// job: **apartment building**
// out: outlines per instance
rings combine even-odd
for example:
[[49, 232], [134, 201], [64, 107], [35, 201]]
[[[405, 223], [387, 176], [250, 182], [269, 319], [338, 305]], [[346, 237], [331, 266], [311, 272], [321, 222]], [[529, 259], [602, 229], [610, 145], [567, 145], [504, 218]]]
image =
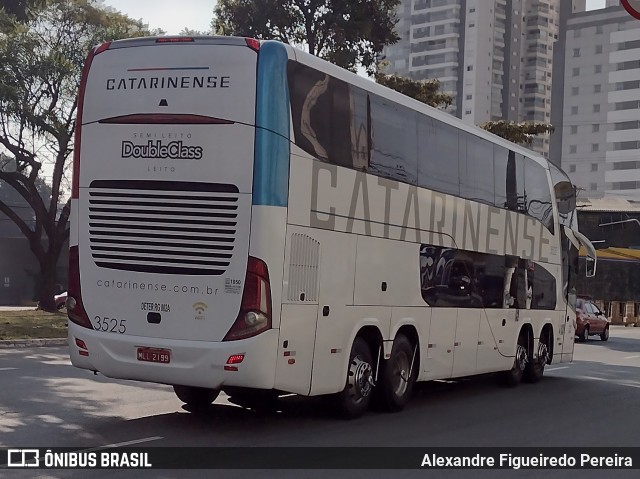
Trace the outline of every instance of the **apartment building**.
[[[441, 81], [442, 90], [455, 97], [449, 111], [469, 123], [479, 125], [489, 120], [506, 119], [516, 121], [551, 121], [551, 109], [553, 52], [559, 33], [561, 0], [402, 0], [398, 13], [397, 33], [401, 38], [397, 43], [386, 48], [384, 54], [388, 64], [387, 71], [419, 80], [436, 78]], [[537, 139], [533, 149], [548, 156], [549, 138]], [[573, 10], [584, 10], [585, 0], [567, 1]]]
[[557, 128], [551, 151], [551, 159], [556, 162], [560, 159], [562, 168], [567, 171], [575, 184], [582, 190], [581, 198], [596, 198], [608, 195], [640, 197], [640, 22], [632, 17], [618, 5], [603, 9], [574, 14], [567, 21], [562, 104], [558, 104], [553, 120]]

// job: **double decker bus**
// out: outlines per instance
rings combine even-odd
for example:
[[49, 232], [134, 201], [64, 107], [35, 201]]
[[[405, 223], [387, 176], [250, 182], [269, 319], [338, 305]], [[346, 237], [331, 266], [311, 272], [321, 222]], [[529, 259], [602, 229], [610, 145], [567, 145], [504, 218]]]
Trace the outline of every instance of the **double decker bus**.
[[591, 275], [595, 273], [595, 250], [577, 228], [574, 190], [567, 176], [544, 158], [389, 89], [279, 42], [227, 37], [163, 37], [113, 41], [92, 49], [81, 82], [74, 156], [68, 313], [70, 354], [73, 365], [112, 377], [172, 385], [179, 399], [194, 407], [207, 406], [223, 391], [233, 397], [256, 398], [281, 394], [332, 395], [346, 416], [356, 417], [366, 412], [372, 398], [389, 410], [403, 409], [416, 382], [501, 371], [508, 383], [540, 380], [547, 364], [572, 360], [575, 328], [573, 282], [579, 246], [587, 248]]

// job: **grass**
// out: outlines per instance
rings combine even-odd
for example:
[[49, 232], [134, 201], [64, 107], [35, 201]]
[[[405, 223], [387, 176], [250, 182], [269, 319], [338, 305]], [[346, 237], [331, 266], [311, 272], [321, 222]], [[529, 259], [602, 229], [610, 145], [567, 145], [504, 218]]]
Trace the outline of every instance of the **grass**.
[[66, 310], [56, 313], [52, 313], [36, 310], [29, 310], [25, 311], [0, 311], [0, 340], [30, 339], [53, 338], [67, 338], [67, 319]]

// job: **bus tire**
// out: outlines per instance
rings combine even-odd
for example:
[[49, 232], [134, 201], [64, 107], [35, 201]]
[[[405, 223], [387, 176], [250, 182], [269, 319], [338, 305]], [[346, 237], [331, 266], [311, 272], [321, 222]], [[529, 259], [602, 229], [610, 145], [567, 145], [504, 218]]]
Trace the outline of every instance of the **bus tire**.
[[373, 375], [374, 367], [370, 349], [366, 341], [360, 337], [356, 337], [352, 346], [350, 354], [345, 387], [342, 392], [338, 393], [336, 398], [339, 411], [343, 417], [350, 419], [354, 419], [363, 415], [368, 409], [372, 394], [373, 386]]
[[178, 385], [174, 385], [173, 388], [176, 395], [182, 402], [194, 408], [199, 409], [204, 408], [212, 404], [214, 400], [218, 397], [220, 391], [217, 389], [213, 389], [189, 386]]
[[513, 364], [511, 369], [503, 373], [504, 380], [507, 386], [511, 387], [515, 387], [522, 381], [527, 362], [528, 362], [528, 350], [526, 338], [523, 331], [521, 331], [518, 339], [516, 351]]
[[527, 362], [524, 373], [524, 380], [530, 383], [537, 383], [543, 378], [544, 370], [549, 358], [550, 351], [548, 341], [548, 334], [546, 334], [540, 338], [537, 357], [531, 359]]
[[411, 397], [416, 379], [418, 370], [414, 355], [415, 348], [406, 336], [399, 334], [394, 340], [390, 358], [381, 365], [380, 374], [380, 380], [377, 385], [375, 391], [379, 404], [384, 411], [395, 412], [402, 410]]

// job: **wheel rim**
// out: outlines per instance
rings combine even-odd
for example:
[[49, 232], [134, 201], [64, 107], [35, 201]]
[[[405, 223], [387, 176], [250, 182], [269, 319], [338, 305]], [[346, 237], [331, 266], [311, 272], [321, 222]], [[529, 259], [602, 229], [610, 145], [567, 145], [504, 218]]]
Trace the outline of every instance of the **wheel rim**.
[[525, 369], [527, 361], [527, 355], [526, 348], [522, 345], [518, 343], [517, 348], [515, 362], [515, 368], [522, 373]]
[[583, 338], [585, 342], [587, 341], [589, 336], [589, 332], [588, 328], [585, 328], [583, 335], [584, 336]]
[[354, 403], [359, 403], [369, 396], [372, 390], [372, 384], [373, 380], [372, 373], [372, 368], [370, 364], [357, 356], [353, 358], [349, 371], [349, 386], [350, 396]]
[[391, 376], [391, 382], [393, 391], [396, 397], [403, 397], [407, 390], [409, 383], [409, 378], [410, 362], [407, 354], [403, 351], [396, 354], [392, 365]]
[[538, 361], [541, 366], [544, 367], [548, 361], [549, 354], [549, 350], [547, 344], [543, 342], [542, 341], [539, 345], [538, 354]]

